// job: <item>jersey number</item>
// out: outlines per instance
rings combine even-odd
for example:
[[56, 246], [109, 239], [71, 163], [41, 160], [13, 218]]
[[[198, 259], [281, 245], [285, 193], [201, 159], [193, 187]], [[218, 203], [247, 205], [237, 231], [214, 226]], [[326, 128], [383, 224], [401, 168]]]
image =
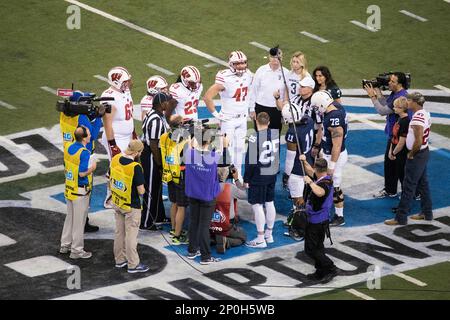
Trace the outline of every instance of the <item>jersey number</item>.
[[261, 153], [259, 158], [259, 162], [264, 165], [266, 165], [275, 160], [274, 152], [278, 152], [278, 147], [279, 139], [275, 140], [269, 141], [265, 141], [262, 145], [262, 149], [264, 149]]
[[185, 105], [185, 110], [184, 108], [185, 115], [197, 113], [197, 109], [198, 103], [199, 102], [197, 99], [193, 101], [188, 101]]
[[428, 142], [428, 140], [430, 132], [430, 128], [428, 128], [424, 130], [422, 145], [426, 145]]
[[248, 91], [248, 87], [243, 87], [241, 88], [237, 88], [237, 89], [233, 97], [233, 99], [234, 97], [236, 102], [245, 101], [245, 97], [247, 96]]
[[291, 83], [291, 87], [292, 87], [291, 93], [294, 95], [298, 94], [297, 91], [297, 84], [295, 83]]
[[337, 126], [341, 125], [339, 123], [339, 118], [332, 118], [330, 119], [332, 126]]
[[133, 105], [131, 101], [129, 105], [128, 102], [125, 106], [125, 120], [130, 120], [132, 118], [133, 110]]

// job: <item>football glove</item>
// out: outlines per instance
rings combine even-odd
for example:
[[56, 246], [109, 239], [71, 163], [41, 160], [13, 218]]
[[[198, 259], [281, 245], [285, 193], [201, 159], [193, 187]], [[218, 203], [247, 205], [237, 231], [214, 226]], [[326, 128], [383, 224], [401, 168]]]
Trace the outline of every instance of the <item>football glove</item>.
[[111, 158], [115, 156], [116, 155], [121, 153], [121, 150], [117, 145], [115, 141], [115, 139], [111, 139], [113, 140], [108, 140], [108, 144], [110, 149], [111, 154]]

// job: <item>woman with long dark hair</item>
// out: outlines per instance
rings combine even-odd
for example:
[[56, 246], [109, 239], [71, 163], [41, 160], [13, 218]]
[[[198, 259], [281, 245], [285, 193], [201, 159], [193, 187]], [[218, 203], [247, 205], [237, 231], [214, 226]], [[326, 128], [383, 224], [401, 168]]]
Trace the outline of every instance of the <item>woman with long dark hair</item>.
[[340, 89], [334, 80], [328, 67], [324, 66], [319, 66], [314, 69], [313, 73], [313, 77], [316, 83], [314, 90], [314, 92], [321, 90], [325, 90], [329, 92], [335, 101], [341, 104], [342, 103], [341, 98], [342, 94]]

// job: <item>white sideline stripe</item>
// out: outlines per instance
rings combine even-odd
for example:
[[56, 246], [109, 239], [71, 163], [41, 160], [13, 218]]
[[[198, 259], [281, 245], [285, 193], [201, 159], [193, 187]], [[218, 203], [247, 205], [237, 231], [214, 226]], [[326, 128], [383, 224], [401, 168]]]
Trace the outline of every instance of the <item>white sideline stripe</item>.
[[0, 106], [6, 107], [8, 109], [12, 109], [10, 110], [17, 109], [17, 108], [12, 105], [0, 100]]
[[376, 300], [376, 299], [360, 292], [354, 289], [347, 289], [346, 291], [349, 293], [354, 295], [365, 300]]
[[400, 273], [396, 273], [392, 274], [394, 275], [405, 280], [414, 284], [421, 287], [427, 286], [427, 284], [419, 280], [405, 274], [398, 272]]
[[93, 77], [99, 80], [109, 83], [108, 79], [100, 75], [94, 75]]
[[[434, 87], [445, 92], [450, 93], [450, 89], [444, 86], [440, 85], [435, 85]], [[449, 4], [450, 2], [450, 0], [449, 0]]]
[[351, 23], [362, 28], [372, 32], [377, 32], [378, 30], [368, 26], [367, 25], [355, 20], [351, 20], [350, 23]]
[[218, 65], [215, 63], [208, 63], [210, 64], [205, 64], [204, 67], [208, 68]]
[[134, 24], [127, 21], [85, 4], [75, 0], [64, 0], [67, 2], [78, 6], [83, 8], [88, 11], [92, 12], [99, 15], [130, 28], [147, 35], [172, 45], [196, 55], [200, 56], [216, 63], [226, 66], [228, 66], [228, 63], [213, 56], [191, 47], [169, 38]]
[[450, 0], [444, 0], [445, 2], [450, 3]]
[[43, 87], [39, 87], [43, 90], [46, 91], [55, 95], [57, 95], [57, 91], [56, 90], [46, 86], [41, 86]]
[[98, 74], [97, 74], [93, 77], [96, 79], [107, 82], [108, 83], [109, 83], [108, 79], [103, 76], [102, 76]]
[[399, 12], [403, 14], [418, 20], [422, 22], [424, 22], [428, 21], [427, 19], [420, 16], [414, 14], [408, 11], [404, 10], [400, 10]]
[[311, 33], [305, 31], [301, 31], [300, 34], [302, 34], [306, 36], [321, 42], [324, 43], [328, 43], [329, 41], [325, 39]]
[[249, 44], [250, 44], [261, 49], [268, 51], [270, 50], [270, 48], [264, 45], [257, 42], [249, 42]]
[[147, 66], [153, 69], [170, 76], [173, 75], [174, 75], [174, 73], [168, 70], [151, 63], [148, 63]]

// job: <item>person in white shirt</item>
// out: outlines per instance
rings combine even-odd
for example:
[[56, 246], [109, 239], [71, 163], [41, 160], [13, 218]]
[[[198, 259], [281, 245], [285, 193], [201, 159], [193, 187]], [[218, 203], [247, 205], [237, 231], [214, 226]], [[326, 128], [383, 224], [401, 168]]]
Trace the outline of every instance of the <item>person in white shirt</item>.
[[[127, 148], [129, 143], [133, 138], [137, 138], [134, 128], [133, 111], [133, 102], [130, 91], [132, 84], [131, 75], [128, 70], [122, 67], [113, 67], [108, 74], [108, 80], [110, 87], [102, 93], [101, 97], [111, 97], [115, 100], [110, 102], [111, 106], [111, 113], [105, 113], [103, 117], [104, 129], [104, 133], [102, 136], [102, 143], [107, 151], [109, 160]], [[104, 208], [113, 208], [110, 202], [111, 194], [108, 186], [107, 193], [104, 202]]]
[[[281, 69], [282, 52], [278, 47], [270, 48], [269, 55], [269, 63], [258, 68], [254, 76], [251, 95], [254, 102], [256, 115], [261, 112], [265, 112], [269, 114], [270, 120], [269, 129], [277, 129], [281, 133], [282, 123], [281, 111], [277, 107], [276, 100], [280, 99], [284, 101], [286, 92], [283, 78], [282, 69], [285, 75], [290, 71], [285, 68]], [[280, 94], [273, 96], [276, 92]]]
[[[301, 85], [300, 82], [307, 77], [312, 78], [307, 68], [307, 63], [306, 56], [300, 51], [296, 51], [292, 56], [290, 62], [291, 70], [286, 74], [286, 78], [287, 84], [289, 91], [285, 93], [285, 99], [283, 102], [281, 107], [287, 103], [287, 98], [294, 102], [301, 95], [300, 90]], [[275, 96], [280, 96], [279, 92], [275, 92]]]
[[[231, 163], [235, 165], [239, 175], [241, 175], [243, 159], [243, 155], [245, 151], [245, 137], [247, 133], [247, 118], [250, 107], [249, 100], [249, 91], [251, 87], [253, 76], [247, 67], [247, 56], [241, 51], [232, 51], [229, 56], [229, 69], [219, 71], [216, 76], [215, 82], [208, 90], [203, 98], [208, 109], [220, 122], [221, 133], [226, 135], [230, 142], [229, 151], [231, 158]], [[218, 93], [221, 98], [221, 110], [219, 114], [217, 111], [213, 99]]]
[[425, 99], [421, 93], [416, 92], [407, 95], [408, 109], [414, 113], [409, 124], [408, 133], [406, 139], [406, 146], [409, 151], [407, 157], [405, 168], [405, 174], [402, 187], [402, 192], [400, 202], [394, 219], [386, 220], [385, 224], [394, 226], [407, 224], [407, 216], [410, 210], [411, 204], [417, 191], [421, 196], [421, 212], [412, 216], [411, 219], [418, 220], [427, 220], [429, 221], [433, 219], [432, 204], [427, 175], [427, 165], [429, 158], [429, 152], [428, 141], [430, 133], [431, 123], [430, 113], [423, 109]]

